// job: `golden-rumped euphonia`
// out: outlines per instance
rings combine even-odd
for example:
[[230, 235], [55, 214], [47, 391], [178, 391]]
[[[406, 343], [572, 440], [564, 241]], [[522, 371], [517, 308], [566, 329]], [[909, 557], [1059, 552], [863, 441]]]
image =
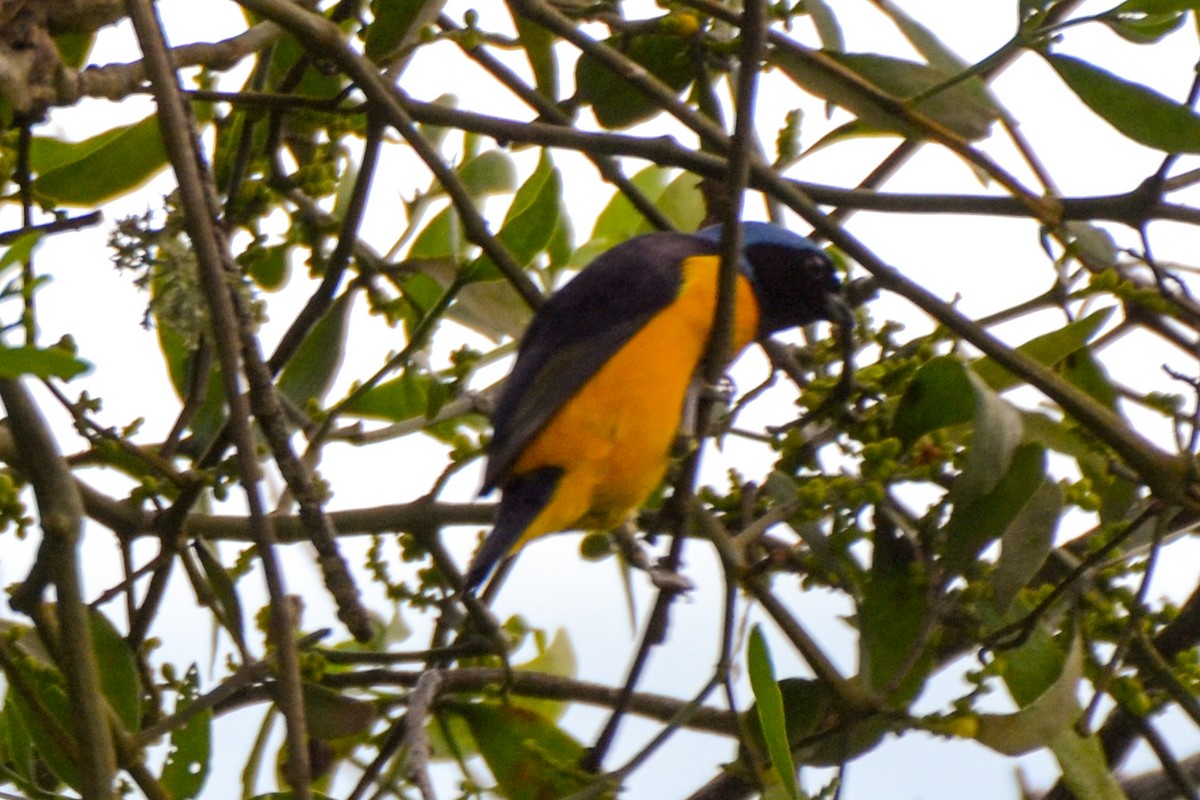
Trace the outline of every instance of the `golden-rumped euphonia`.
[[[475, 556], [464, 579], [467, 590], [482, 583], [501, 559], [532, 539], [553, 532], [576, 529], [610, 529], [622, 523], [662, 481], [680, 425], [688, 390], [706, 350], [716, 304], [721, 228], [716, 226], [691, 234], [664, 232], [638, 236], [599, 255], [538, 310], [522, 339], [515, 364], [500, 393], [493, 415], [494, 434], [488, 445], [483, 494], [500, 487], [502, 496], [494, 526]], [[810, 240], [770, 223], [743, 222], [743, 248], [739, 268], [731, 353], [777, 331], [823, 319], [840, 320], [839, 285], [831, 259]]]

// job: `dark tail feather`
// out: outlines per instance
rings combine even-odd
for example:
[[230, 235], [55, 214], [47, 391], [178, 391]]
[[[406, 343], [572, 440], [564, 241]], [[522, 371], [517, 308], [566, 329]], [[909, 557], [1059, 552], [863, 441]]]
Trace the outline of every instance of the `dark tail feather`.
[[503, 485], [503, 493], [493, 530], [487, 535], [471, 563], [464, 578], [464, 590], [473, 591], [487, 579], [497, 565], [514, 548], [529, 525], [550, 500], [562, 475], [562, 470], [557, 467], [544, 467], [511, 479]]

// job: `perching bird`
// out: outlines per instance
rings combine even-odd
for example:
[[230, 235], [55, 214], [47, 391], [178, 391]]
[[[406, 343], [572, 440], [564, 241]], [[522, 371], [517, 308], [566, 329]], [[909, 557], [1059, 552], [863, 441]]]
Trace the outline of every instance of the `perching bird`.
[[[523, 336], [515, 364], [495, 407], [482, 494], [499, 487], [503, 493], [494, 527], [484, 541], [464, 578], [469, 591], [484, 581], [501, 559], [536, 537], [561, 530], [615, 528], [645, 501], [663, 479], [681, 422], [687, 392], [707, 347], [716, 302], [721, 228], [717, 225], [694, 234], [656, 233], [636, 237], [601, 254], [541, 307]], [[743, 222], [743, 246], [735, 308], [732, 354], [777, 331], [823, 319], [837, 319], [839, 284], [830, 258], [812, 242], [781, 227], [767, 223]]]

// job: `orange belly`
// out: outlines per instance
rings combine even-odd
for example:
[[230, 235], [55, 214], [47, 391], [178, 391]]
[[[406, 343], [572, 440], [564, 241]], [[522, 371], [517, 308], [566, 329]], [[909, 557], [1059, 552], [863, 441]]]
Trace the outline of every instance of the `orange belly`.
[[[713, 256], [698, 256], [684, 262], [682, 286], [675, 301], [645, 324], [559, 411], [516, 460], [511, 473], [517, 475], [548, 466], [562, 469], [561, 478], [549, 503], [531, 522], [518, 544], [552, 532], [579, 528], [605, 529], [617, 526], [644, 502], [661, 481], [668, 466], [671, 447], [679, 429], [686, 392], [707, 344], [715, 305], [718, 259]], [[757, 307], [747, 280], [739, 275], [732, 352], [737, 353], [753, 339], [758, 323]]]

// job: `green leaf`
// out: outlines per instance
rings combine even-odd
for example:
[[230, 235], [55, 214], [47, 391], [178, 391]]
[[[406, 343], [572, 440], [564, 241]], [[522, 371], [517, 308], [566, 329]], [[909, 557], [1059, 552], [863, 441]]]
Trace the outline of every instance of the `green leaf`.
[[748, 673], [757, 709], [758, 718], [771, 762], [792, 799], [799, 800], [800, 794], [788, 733], [783, 701], [779, 686], [775, 680], [774, 669], [769, 651], [760, 627], [757, 623], [751, 630], [748, 646]]
[[[596, 218], [589, 240], [600, 240], [604, 249], [614, 244], [627, 240], [636, 234], [643, 223], [644, 219], [624, 194], [617, 191]], [[631, 177], [629, 181], [653, 202], [661, 195], [670, 180], [672, 169], [651, 165], [641, 170]]]
[[[874, 0], [875, 5], [889, 17], [913, 47], [932, 66], [950, 74], [955, 74], [968, 70], [970, 65], [961, 58], [947, 46], [929, 29], [890, 0]], [[978, 81], [977, 76], [968, 79]]]
[[[584, 53], [577, 62], [575, 76], [578, 96], [584, 102], [590, 104], [598, 123], [606, 129], [623, 129], [662, 113], [659, 106], [625, 79], [598, 61], [588, 53]], [[624, 51], [624, 55], [678, 94], [683, 92], [694, 79], [694, 71], [687, 38], [675, 35], [659, 33], [651, 33], [632, 37]], [[619, 49], [623, 38], [614, 36], [604, 42]]]
[[963, 505], [991, 491], [1008, 471], [1023, 436], [1022, 418], [1014, 407], [987, 387], [971, 370], [966, 370], [975, 397], [971, 442], [963, 469], [955, 481], [950, 493], [950, 499], [957, 505]]
[[902, 396], [892, 420], [892, 434], [908, 447], [922, 436], [939, 429], [968, 422], [974, 414], [975, 402], [971, 380], [962, 362], [950, 356], [939, 356], [930, 360], [917, 371]]
[[290, 266], [289, 256], [293, 246], [289, 243], [265, 247], [257, 245], [252, 246], [237, 256], [237, 263], [245, 270], [258, 286], [270, 291], [279, 289], [286, 285]]
[[448, 258], [455, 262], [459, 260], [462, 249], [462, 237], [458, 217], [452, 206], [448, 206], [435, 215], [414, 239], [407, 256], [411, 260], [424, 260]]
[[799, 158], [807, 157], [839, 142], [862, 138], [874, 138], [894, 135], [891, 131], [879, 129], [868, 125], [861, 119], [854, 119], [834, 129], [803, 150]]
[[34, 138], [30, 153], [31, 165], [38, 174], [33, 186], [35, 192], [62, 205], [93, 206], [138, 188], [163, 168], [167, 162], [156, 115], [152, 114], [138, 123], [113, 129], [78, 143], [72, 143], [41, 137]]
[[0, 345], [0, 377], [15, 378], [24, 375], [31, 375], [41, 378], [55, 378], [70, 379], [91, 369], [91, 364], [78, 358], [71, 352], [60, 347], [40, 348], [28, 346], [11, 348]]
[[1062, 772], [1062, 781], [1074, 797], [1092, 800], [1128, 800], [1126, 795], [1114, 775], [1104, 754], [1102, 743], [1097, 734], [1082, 738], [1073, 727], [1069, 727], [1049, 740], [1048, 746], [1058, 762]]
[[[919, 658], [914, 657], [913, 651], [920, 639], [929, 612], [927, 579], [916, 560], [912, 546], [882, 509], [875, 511], [875, 526], [871, 571], [858, 606], [860, 671], [868, 686], [877, 691], [891, 685], [892, 694], [888, 699], [910, 699], [918, 693], [927, 674], [930, 661], [928, 653]], [[907, 672], [899, 681], [901, 669]]]
[[953, 491], [955, 502], [962, 504], [989, 491], [1006, 471], [1023, 432], [1020, 416], [1014, 408], [988, 388], [985, 383], [955, 357], [934, 357], [920, 368], [904, 392], [893, 419], [893, 434], [909, 447], [921, 436], [941, 428], [973, 422], [973, 439], [964, 469], [956, 481]]
[[[547, 248], [552, 241], [558, 222], [561, 205], [561, 175], [548, 156], [544, 154], [534, 172], [517, 191], [496, 238], [504, 244], [518, 264], [526, 267], [532, 264], [536, 256]], [[475, 261], [469, 268], [472, 278], [485, 280], [499, 277], [499, 271], [485, 254]]]
[[403, 421], [424, 415], [427, 407], [428, 393], [428, 383], [435, 378], [427, 374], [408, 369], [397, 378], [379, 384], [367, 391], [357, 395], [343, 407], [343, 412], [350, 415], [396, 422]]
[[[706, 217], [705, 200], [698, 187], [702, 179], [693, 173], [681, 172], [676, 175], [675, 170], [652, 165], [636, 173], [629, 181], [652, 203], [659, 209], [678, 230], [687, 231], [696, 230]], [[597, 217], [588, 241], [571, 255], [571, 264], [581, 267], [608, 249], [635, 236], [651, 232], [655, 229], [623, 192], [617, 191]]]
[[62, 34], [55, 37], [54, 42], [64, 65], [77, 70], [83, 68], [86, 64], [96, 38], [96, 31], [82, 31]]
[[99, 671], [101, 689], [106, 699], [127, 731], [134, 732], [139, 729], [141, 720], [141, 684], [136, 661], [127, 641], [99, 610], [91, 609], [90, 616], [91, 639]]
[[1182, 13], [1155, 13], [1157, 14], [1101, 16], [1099, 19], [1115, 33], [1128, 41], [1137, 44], [1154, 44], [1179, 28], [1185, 21], [1186, 15]]
[[[912, 99], [920, 97], [919, 101], [911, 104], [912, 110], [947, 128], [970, 142], [986, 137], [999, 114], [979, 82], [963, 81], [948, 84], [955, 74], [929, 65], [872, 53], [845, 53], [809, 50], [797, 47], [780, 48], [772, 50], [772, 62], [799, 86], [809, 93], [827, 100], [853, 113], [871, 128], [893, 132], [909, 138], [924, 138], [922, 130], [891, 107], [880, 95], [896, 103], [908, 104]], [[935, 94], [926, 94], [932, 89], [943, 86]]]
[[306, 719], [309, 733], [314, 738], [326, 740], [358, 735], [367, 732], [378, 715], [375, 704], [353, 698], [327, 687], [307, 682], [302, 686]]
[[[684, 171], [671, 180], [656, 199], [655, 204], [679, 231], [696, 231], [705, 220], [707, 212], [705, 199], [699, 188], [702, 179], [696, 174]], [[656, 229], [644, 217], [638, 227], [637, 233], [649, 233]]]
[[278, 380], [279, 389], [284, 396], [302, 408], [312, 402], [321, 403], [339, 372], [344, 357], [352, 295], [345, 292], [337, 299], [304, 339], [296, 352], [284, 368]]
[[1064, 499], [1062, 488], [1055, 481], [1045, 480], [1001, 536], [1001, 553], [990, 579], [993, 591], [993, 600], [998, 610], [1005, 611], [1018, 593], [1039, 571], [1051, 552], [1055, 533], [1063, 511]]
[[[532, 672], [570, 678], [576, 677], [578, 669], [577, 657], [568, 632], [561, 628], [556, 630], [549, 644], [530, 660], [520, 665], [513, 665], [514, 670]], [[537, 712], [548, 720], [559, 721], [569, 705], [565, 701], [520, 697], [514, 697], [510, 700], [514, 706], [525, 708]]]
[[[204, 785], [211, 766], [211, 734], [212, 708], [206, 708], [195, 713], [183, 724], [171, 730], [169, 749], [160, 780], [172, 800], [189, 800], [197, 796]], [[178, 713], [188, 708], [198, 697], [199, 672], [196, 665], [192, 664], [186, 674], [175, 704], [174, 712]]]
[[1083, 476], [1091, 482], [1092, 491], [1098, 495], [1101, 501], [1099, 512], [1101, 521], [1105, 523], [1121, 520], [1138, 495], [1138, 489], [1133, 483], [1110, 469], [1111, 456], [1108, 451], [1101, 448], [1091, 439], [1081, 434], [1075, 426], [1039, 413], [1026, 412], [1023, 416], [1023, 424], [1029, 440], [1041, 442], [1050, 448], [1075, 459]]
[[802, 7], [803, 12], [811, 17], [819, 39], [824, 49], [835, 51], [844, 50], [844, 39], [841, 27], [829, 4], [823, 0], [804, 0]]
[[1169, 98], [1146, 86], [1128, 81], [1080, 59], [1068, 56], [1045, 53], [1044, 57], [1073, 92], [1092, 110], [1122, 134], [1143, 145], [1170, 153], [1200, 153], [1200, 117], [1192, 109]]
[[364, 46], [365, 54], [372, 59], [379, 59], [402, 45], [415, 44], [421, 27], [435, 21], [443, 3], [436, 0], [372, 0], [371, 7], [374, 19], [366, 30]]
[[1103, 364], [1094, 358], [1088, 349], [1081, 349], [1065, 357], [1058, 366], [1062, 375], [1093, 398], [1112, 410], [1119, 412], [1117, 391], [1108, 376]]
[[[1114, 309], [1108, 306], [1046, 334], [1037, 337], [1019, 346], [1016, 350], [1047, 366], [1053, 366], [1068, 356], [1083, 349], [1110, 317]], [[973, 361], [970, 368], [994, 391], [1001, 391], [1023, 383], [1021, 379], [1009, 372], [988, 356]]]
[[197, 452], [202, 452], [224, 424], [225, 414], [224, 397], [220, 372], [215, 366], [202, 365], [197, 352], [190, 349], [184, 337], [174, 329], [161, 325], [155, 325], [160, 348], [163, 354], [172, 384], [179, 398], [187, 401], [191, 390], [192, 372], [202, 366], [209, 371], [203, 386], [205, 394], [188, 426], [194, 435]]
[[1103, 227], [1084, 220], [1070, 220], [1063, 225], [1070, 238], [1067, 247], [1070, 254], [1078, 259], [1100, 268], [1117, 268], [1120, 251], [1112, 235]]
[[[532, 310], [521, 296], [505, 278], [487, 281], [475, 281], [460, 289], [454, 302], [446, 312], [447, 317], [497, 342], [506, 337], [518, 339], [532, 318]], [[453, 272], [453, 267], [442, 262], [423, 264], [426, 274], [434, 275], [441, 285], [448, 288]]]
[[55, 668], [24, 658], [14, 665], [24, 682], [32, 691], [32, 697], [12, 688], [15, 676], [9, 676], [8, 701], [13, 704], [14, 718], [19, 721], [25, 736], [32, 744], [39, 757], [57, 780], [79, 791], [79, 775], [72, 752], [80, 746], [72, 737], [72, 713], [61, 674]]
[[10, 780], [29, 797], [38, 797], [39, 793], [55, 786], [46, 786], [52, 781], [46, 780], [44, 768], [39, 768], [39, 762], [30, 737], [20, 720], [13, 702], [10, 691], [0, 712], [0, 748], [3, 752], [6, 766], [5, 777]]
[[584, 746], [542, 716], [527, 709], [489, 703], [444, 703], [443, 708], [464, 720], [499, 788], [499, 794], [509, 800], [542, 800], [569, 796], [591, 784], [596, 778], [579, 769], [578, 765], [585, 752]]
[[1012, 714], [980, 714], [976, 739], [993, 750], [1011, 756], [1021, 755], [1049, 744], [1070, 728], [1080, 711], [1076, 692], [1082, 676], [1082, 648], [1076, 639], [1065, 659], [1059, 654], [1059, 667], [1057, 677], [1033, 700]]
[[0, 275], [10, 266], [18, 266], [28, 262], [32, 257], [42, 238], [42, 233], [38, 231], [31, 231], [21, 235], [7, 248], [0, 255]]
[[1006, 471], [995, 485], [982, 495], [972, 495], [969, 500], [957, 501], [942, 533], [945, 564], [950, 571], [960, 573], [968, 568], [988, 544], [1004, 536], [1017, 521], [1035, 496], [1045, 480], [1045, 450], [1039, 443], [1026, 443], [1017, 448]]
[[552, 239], [560, 211], [562, 186], [561, 174], [547, 155], [543, 154], [534, 173], [518, 189], [497, 236], [507, 247], [519, 264], [529, 265], [538, 253], [543, 252]]
[[512, 193], [517, 187], [517, 173], [512, 157], [502, 150], [492, 149], [484, 152], [466, 161], [458, 170], [459, 177], [472, 197], [481, 198], [499, 194]]
[[223, 623], [230, 635], [241, 648], [245, 647], [244, 628], [244, 618], [239, 595], [234, 582], [214, 551], [216, 544], [196, 538], [193, 542], [193, 549], [199, 561], [207, 583], [207, 590], [217, 605]]
[[530, 21], [520, 14], [513, 13], [512, 18], [518, 39], [533, 72], [536, 87], [541, 94], [553, 102], [557, 102], [559, 98], [559, 81], [558, 62], [554, 49], [556, 38], [548, 29]]
[[1127, 0], [1111, 10], [1108, 14], [1123, 15], [1150, 14], [1160, 14], [1186, 11], [1191, 10], [1200, 10], [1200, 0]]

